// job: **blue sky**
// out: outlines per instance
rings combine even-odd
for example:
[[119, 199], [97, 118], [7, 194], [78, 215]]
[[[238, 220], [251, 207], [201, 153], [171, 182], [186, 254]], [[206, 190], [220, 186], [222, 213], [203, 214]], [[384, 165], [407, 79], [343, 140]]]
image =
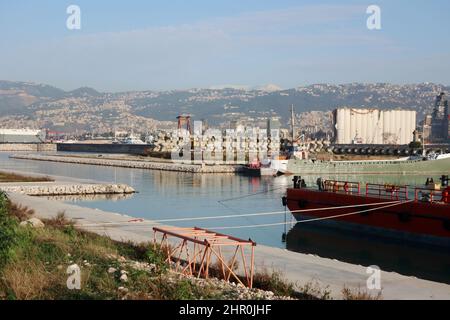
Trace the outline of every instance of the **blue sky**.
[[[450, 84], [450, 25], [449, 20], [450, 4], [448, 0], [331, 1], [257, 0], [208, 0], [123, 1], [79, 0], [65, 1], [43, 0], [0, 0], [0, 79], [41, 82], [69, 90], [82, 86], [90, 86], [102, 91], [186, 89], [196, 87], [210, 87], [226, 85], [256, 86], [272, 84], [287, 88], [316, 83], [381, 82], [404, 83], [431, 82]], [[66, 9], [71, 3], [81, 7], [81, 30], [71, 31], [66, 28]], [[372, 4], [380, 5], [382, 30], [371, 30], [366, 29], [366, 8]]]

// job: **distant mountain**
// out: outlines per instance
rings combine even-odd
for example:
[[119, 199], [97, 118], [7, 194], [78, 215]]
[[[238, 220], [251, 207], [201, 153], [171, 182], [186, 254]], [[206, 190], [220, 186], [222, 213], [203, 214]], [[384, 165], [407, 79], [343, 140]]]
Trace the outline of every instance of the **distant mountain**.
[[[212, 124], [218, 124], [244, 116], [259, 119], [269, 116], [280, 116], [286, 124], [290, 116], [289, 111], [290, 105], [294, 105], [297, 113], [312, 111], [326, 111], [343, 106], [387, 109], [392, 108], [404, 108], [417, 110], [419, 119], [431, 111], [436, 97], [441, 91], [450, 92], [450, 87], [431, 83], [396, 85], [383, 83], [371, 84], [354, 83], [338, 85], [318, 84], [289, 89], [282, 89], [274, 85], [252, 89], [236, 87], [232, 88], [199, 89], [162, 91], [141, 91], [118, 93], [101, 93], [92, 88], [84, 87], [68, 92], [51, 86], [22, 82], [0, 81], [0, 125], [43, 126], [60, 129], [73, 128], [84, 130], [100, 130], [137, 125], [146, 126], [148, 121], [154, 126], [163, 121], [174, 121], [179, 114], [190, 114], [195, 119], [207, 119]], [[146, 130], [142, 127], [135, 130]]]
[[26, 107], [40, 100], [57, 99], [64, 97], [65, 93], [63, 90], [50, 86], [46, 85], [23, 82], [0, 81], [0, 111], [3, 115], [7, 115], [27, 112]]
[[52, 101], [71, 97], [75, 98], [88, 97], [98, 97], [103, 95], [94, 89], [88, 87], [84, 87], [68, 92], [52, 86], [27, 82], [0, 81], [0, 110], [4, 115], [8, 114], [9, 115], [27, 113], [27, 107], [35, 103], [38, 103], [46, 101]]
[[267, 84], [269, 85], [259, 86], [254, 88], [254, 90], [264, 91], [269, 92], [282, 91], [283, 89], [277, 85], [275, 84]]
[[51, 98], [55, 99], [64, 97], [66, 94], [66, 92], [62, 90], [49, 85], [26, 82], [1, 81], [0, 81], [0, 89], [3, 95], [5, 93], [2, 91], [7, 91], [20, 93], [24, 93], [30, 96], [41, 98]]
[[76, 97], [98, 97], [103, 95], [94, 89], [89, 87], [82, 87], [75, 90], [66, 93], [67, 96]]

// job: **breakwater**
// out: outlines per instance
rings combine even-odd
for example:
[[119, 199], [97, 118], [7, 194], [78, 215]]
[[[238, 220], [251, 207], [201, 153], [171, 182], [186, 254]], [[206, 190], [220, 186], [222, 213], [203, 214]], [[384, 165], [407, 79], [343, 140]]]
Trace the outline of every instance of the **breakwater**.
[[65, 184], [45, 183], [41, 183], [38, 185], [34, 184], [30, 185], [28, 184], [12, 184], [9, 183], [5, 184], [0, 184], [0, 190], [7, 192], [12, 192], [24, 194], [31, 196], [52, 196], [75, 195], [94, 195], [117, 194], [128, 194], [135, 193], [135, 190], [130, 186], [123, 184]]
[[11, 158], [18, 159], [67, 163], [107, 166], [130, 168], [144, 169], [164, 171], [171, 171], [191, 173], [226, 173], [233, 174], [238, 172], [242, 169], [240, 166], [228, 165], [201, 165], [166, 162], [157, 162], [141, 160], [126, 160], [106, 159], [89, 157], [58, 155], [19, 154], [11, 155]]
[[109, 154], [121, 154], [144, 155], [150, 155], [153, 149], [151, 145], [117, 144], [99, 144], [77, 143], [58, 143], [55, 151], [70, 152], [98, 153]]

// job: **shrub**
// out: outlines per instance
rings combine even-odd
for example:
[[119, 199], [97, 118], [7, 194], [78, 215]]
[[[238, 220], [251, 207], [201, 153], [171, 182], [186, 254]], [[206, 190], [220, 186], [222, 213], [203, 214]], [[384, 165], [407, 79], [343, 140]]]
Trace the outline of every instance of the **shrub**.
[[342, 291], [343, 299], [346, 300], [382, 300], [382, 293], [378, 292], [375, 296], [370, 294], [366, 291], [361, 290], [361, 288], [360, 288], [353, 290], [349, 288], [345, 287]]
[[0, 269], [8, 262], [12, 255], [12, 248], [14, 244], [16, 239], [17, 225], [17, 221], [10, 216], [8, 210], [8, 201], [7, 197], [4, 193], [0, 193]]
[[299, 288], [299, 289], [294, 295], [296, 298], [304, 300], [330, 300], [331, 298], [331, 293], [328, 289], [328, 287], [327, 287], [323, 289], [317, 281], [312, 281], [307, 283], [303, 286]]
[[274, 271], [269, 273], [266, 269], [261, 272], [255, 273], [254, 277], [253, 282], [254, 287], [263, 290], [268, 291], [272, 291], [275, 295], [280, 296], [290, 296], [294, 295], [295, 291], [295, 284], [287, 281], [283, 278], [281, 272]]
[[418, 149], [422, 148], [422, 143], [419, 141], [414, 141], [409, 144], [409, 148], [414, 149]]

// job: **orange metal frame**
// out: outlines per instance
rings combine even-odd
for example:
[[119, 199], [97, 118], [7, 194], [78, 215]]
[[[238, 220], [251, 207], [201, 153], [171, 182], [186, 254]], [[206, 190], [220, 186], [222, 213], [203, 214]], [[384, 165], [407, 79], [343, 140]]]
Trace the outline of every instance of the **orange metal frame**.
[[[253, 288], [254, 262], [254, 250], [256, 243], [251, 240], [244, 240], [231, 236], [200, 228], [167, 227], [163, 228], [154, 227], [154, 246], [157, 250], [158, 240], [158, 234], [162, 234], [159, 242], [160, 248], [167, 256], [166, 260], [173, 271], [187, 275], [208, 278], [210, 273], [210, 269], [214, 262], [219, 268], [224, 280], [229, 281], [232, 276], [238, 283]], [[243, 268], [245, 280], [245, 285], [240, 278], [236, 273], [234, 268], [239, 264], [238, 258], [242, 258]], [[250, 264], [247, 263], [246, 247], [250, 249]], [[226, 259], [227, 251], [226, 247], [231, 249], [228, 263]], [[169, 238], [173, 240], [171, 244]]]

